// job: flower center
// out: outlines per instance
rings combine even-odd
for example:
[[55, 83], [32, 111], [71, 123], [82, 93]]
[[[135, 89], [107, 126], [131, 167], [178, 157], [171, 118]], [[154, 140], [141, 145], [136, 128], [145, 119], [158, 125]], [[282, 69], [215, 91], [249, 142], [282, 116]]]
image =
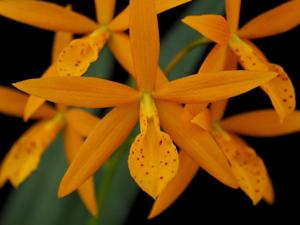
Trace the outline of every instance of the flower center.
[[111, 34], [111, 32], [109, 28], [109, 26], [105, 25], [100, 25], [97, 29], [90, 34], [92, 36], [96, 36], [104, 34], [104, 33]]
[[141, 105], [146, 117], [148, 118], [146, 119], [152, 119], [155, 114], [153, 105], [155, 104], [151, 95], [152, 94], [148, 92], [144, 92], [142, 95], [141, 101]]
[[150, 123], [151, 124], [158, 130], [159, 130], [160, 124], [157, 109], [154, 101], [152, 97], [150, 92], [143, 92], [142, 95], [140, 102], [140, 124], [141, 132], [145, 132]]
[[89, 35], [87, 37], [95, 47], [100, 48], [106, 40], [110, 38], [111, 33], [108, 26], [106, 25], [101, 25], [101, 26]]

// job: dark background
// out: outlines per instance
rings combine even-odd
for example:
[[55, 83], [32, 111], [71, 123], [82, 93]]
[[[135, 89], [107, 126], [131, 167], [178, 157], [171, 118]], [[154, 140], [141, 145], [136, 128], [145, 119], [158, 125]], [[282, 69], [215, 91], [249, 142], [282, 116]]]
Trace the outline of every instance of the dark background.
[[[174, 224], [202, 224], [205, 219], [211, 222], [230, 222], [235, 224], [266, 221], [273, 222], [284, 216], [286, 222], [297, 216], [295, 211], [299, 211], [299, 187], [298, 183], [299, 175], [299, 159], [298, 155], [300, 134], [294, 134], [283, 137], [262, 139], [246, 138], [249, 144], [256, 149], [259, 155], [264, 159], [275, 187], [276, 195], [276, 202], [272, 207], [263, 202], [253, 207], [249, 199], [240, 191], [228, 189], [204, 172], [199, 173], [185, 192], [168, 210], [155, 219], [148, 222], [146, 218], [151, 207], [152, 201], [146, 194], [140, 192], [132, 209], [126, 224]], [[21, 24], [1, 17], [0, 22], [1, 65], [0, 70], [1, 75], [0, 84], [8, 86], [14, 82], [31, 77], [39, 77], [50, 63], [50, 56], [53, 33]], [[282, 65], [290, 76], [296, 89], [300, 91], [300, 79], [299, 42], [300, 38], [299, 27], [286, 33], [272, 37], [254, 41], [265, 53], [271, 62]], [[21, 119], [0, 115], [0, 157], [2, 158], [13, 143], [31, 123], [24, 124]], [[268, 99], [260, 90], [256, 90], [236, 98], [231, 101], [226, 115], [234, 114], [259, 108], [271, 107]], [[242, 1], [241, 25], [255, 16], [272, 8], [286, 1], [278, 0], [246, 0]], [[159, 17], [161, 36], [165, 34], [175, 21], [180, 18], [181, 11], [186, 7], [182, 6]], [[55, 0], [61, 4], [72, 3], [75, 10], [94, 18], [93, 1], [80, 0], [68, 1]], [[5, 199], [12, 188], [8, 184], [0, 192], [1, 201], [0, 208], [5, 204]], [[121, 80], [126, 79], [127, 74], [120, 66], [116, 65], [114, 74], [122, 75]], [[118, 11], [124, 7], [129, 2], [118, 0]]]

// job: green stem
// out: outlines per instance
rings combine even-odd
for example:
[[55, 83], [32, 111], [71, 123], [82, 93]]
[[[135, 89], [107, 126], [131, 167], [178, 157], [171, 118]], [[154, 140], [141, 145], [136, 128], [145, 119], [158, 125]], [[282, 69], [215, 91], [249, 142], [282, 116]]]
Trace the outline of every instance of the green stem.
[[[112, 158], [108, 161], [106, 163], [103, 168], [103, 176], [101, 180], [101, 184], [99, 186], [98, 193], [97, 197], [98, 209], [101, 218], [101, 212], [109, 194], [113, 179], [113, 175], [114, 176], [118, 166], [123, 157], [129, 148], [133, 140], [133, 135], [130, 135], [128, 139], [126, 141], [118, 150]], [[87, 224], [90, 225], [99, 225], [100, 221], [98, 217], [91, 217]]]
[[194, 40], [188, 44], [185, 48], [181, 49], [174, 57], [165, 68], [164, 71], [166, 75], [169, 75], [170, 73], [178, 63], [182, 61], [185, 56], [195, 48], [199, 46], [201, 46], [207, 44], [211, 42], [212, 41], [204, 37], [201, 37], [201, 38]]

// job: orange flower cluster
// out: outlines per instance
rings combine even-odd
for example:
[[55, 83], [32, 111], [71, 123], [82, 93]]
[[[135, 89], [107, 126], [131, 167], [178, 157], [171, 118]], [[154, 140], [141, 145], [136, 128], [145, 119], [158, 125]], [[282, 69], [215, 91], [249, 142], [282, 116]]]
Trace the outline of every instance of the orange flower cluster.
[[[17, 188], [38, 166], [40, 158], [62, 128], [64, 133], [66, 155], [70, 165], [61, 182], [58, 195], [62, 197], [78, 190], [83, 202], [93, 215], [97, 214], [93, 176], [96, 172], [126, 139], [139, 121], [140, 131], [131, 145], [128, 160], [130, 174], [140, 188], [155, 199], [149, 219], [159, 214], [175, 201], [188, 185], [197, 172], [201, 168], [227, 186], [243, 190], [255, 204], [263, 199], [270, 203], [274, 201], [273, 187], [266, 168], [262, 160], [249, 145], [240, 138], [238, 134], [260, 137], [276, 136], [300, 131], [300, 112], [295, 111], [295, 93], [293, 85], [284, 69], [278, 65], [270, 63], [264, 55], [250, 40], [278, 34], [290, 30], [300, 24], [300, 0], [289, 1], [253, 19], [241, 28], [238, 27], [241, 0], [226, 0], [226, 19], [220, 15], [206, 15], [188, 16], [181, 21], [216, 43], [196, 74], [170, 81], [158, 65], [160, 45], [157, 14], [192, 0], [130, 0], [129, 6], [114, 18], [115, 0], [95, 0], [97, 22], [90, 19], [72, 10], [70, 6], [64, 7], [44, 1], [28, 0], [21, 1], [3, 0], [0, 3], [0, 15], [29, 25], [56, 32], [52, 56], [52, 63], [41, 78], [22, 81], [12, 85], [29, 95], [29, 96], [10, 88], [0, 86], [0, 111], [5, 114], [38, 120], [13, 146], [1, 164], [0, 177], [0, 187], [8, 180]], [[98, 57], [106, 44], [117, 60], [128, 72], [135, 82], [134, 87], [112, 81], [93, 77], [81, 77]], [[248, 92], [259, 86], [269, 97], [275, 110], [268, 109], [245, 113], [222, 119], [229, 98]], [[112, 108], [101, 120], [83, 110], [72, 107], [97, 108]], [[56, 103], [55, 108], [48, 104], [47, 100]], [[73, 40], [73, 34], [83, 35]], [[239, 63], [244, 70], [236, 70]]]

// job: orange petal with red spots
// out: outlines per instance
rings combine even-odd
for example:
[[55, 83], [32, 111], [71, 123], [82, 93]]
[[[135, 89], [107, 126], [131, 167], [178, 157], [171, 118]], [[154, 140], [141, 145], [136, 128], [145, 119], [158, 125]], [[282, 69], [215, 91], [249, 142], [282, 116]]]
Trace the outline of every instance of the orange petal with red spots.
[[66, 47], [62, 51], [58, 58], [57, 64], [57, 68], [59, 75], [64, 76], [80, 76], [84, 74], [88, 69], [91, 63], [97, 60], [99, 53], [104, 46], [109, 36], [107, 33], [102, 33], [100, 34], [94, 33], [84, 38], [74, 40]]
[[128, 164], [131, 175], [141, 188], [155, 199], [158, 196], [168, 183], [176, 174], [178, 167], [178, 154], [176, 148], [168, 134], [160, 131], [158, 117], [155, 105], [149, 96], [144, 96], [140, 106], [140, 121], [141, 133], [136, 138], [131, 146]]
[[255, 53], [260, 59], [261, 60], [266, 63], [268, 63], [269, 62], [267, 58], [264, 53], [260, 50], [258, 46], [257, 46], [251, 41], [246, 39], [242, 39], [243, 41], [244, 42], [250, 46], [252, 49], [253, 47], [253, 50]]
[[131, 175], [141, 188], [151, 196], [155, 198], [160, 194], [167, 184], [175, 175], [177, 170], [178, 164], [178, 156], [176, 148], [167, 134], [156, 129], [153, 123], [148, 123], [146, 133], [139, 134], [132, 145], [129, 156], [128, 163]]
[[295, 92], [294, 87], [288, 75], [281, 66], [274, 64], [268, 64], [269, 68], [269, 71], [273, 71], [277, 73], [278, 74], [276, 78], [272, 79], [270, 82], [266, 83], [261, 86], [263, 90], [267, 93], [270, 98], [273, 105], [280, 118], [281, 122], [282, 121], [286, 118], [286, 116], [294, 111], [296, 106]]
[[227, 157], [231, 164], [232, 170], [238, 182], [240, 187], [252, 200], [253, 204], [257, 204], [264, 196], [265, 192], [268, 182], [268, 178], [267, 171], [263, 162], [261, 158], [257, 155], [253, 149], [248, 146], [241, 140], [239, 138], [228, 133], [225, 136], [222, 132], [218, 132], [214, 131], [214, 136], [216, 140]]
[[233, 34], [229, 42], [229, 45], [232, 50], [238, 58], [239, 62], [243, 67], [244, 69], [254, 71], [268, 71], [268, 67], [265, 60], [265, 57], [261, 57], [260, 53], [255, 51], [255, 48], [253, 48], [249, 45], [247, 41], [245, 40], [240, 39], [238, 36]]
[[52, 142], [62, 127], [63, 121], [56, 117], [51, 120], [46, 121], [42, 121], [38, 123], [33, 126], [22, 135], [12, 147], [7, 155], [4, 159], [1, 166], [0, 186], [4, 184], [8, 180], [12, 183], [14, 187], [18, 187], [31, 173], [37, 169], [40, 159], [42, 155], [47, 149], [48, 145]]
[[281, 121], [290, 113], [295, 109], [295, 93], [293, 85], [291, 81], [286, 73], [283, 68], [277, 65], [268, 63], [262, 53], [259, 51], [256, 52], [257, 47], [253, 47], [253, 44], [249, 44], [238, 37], [234, 35], [230, 41], [230, 46], [238, 57], [241, 65], [247, 70], [256, 71], [260, 71], [264, 72], [267, 71], [271, 71], [277, 73], [276, 77], [268, 82], [261, 85], [262, 89], [268, 94], [275, 109], [280, 117]]

